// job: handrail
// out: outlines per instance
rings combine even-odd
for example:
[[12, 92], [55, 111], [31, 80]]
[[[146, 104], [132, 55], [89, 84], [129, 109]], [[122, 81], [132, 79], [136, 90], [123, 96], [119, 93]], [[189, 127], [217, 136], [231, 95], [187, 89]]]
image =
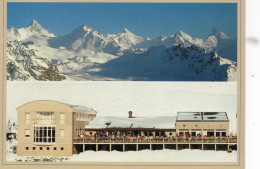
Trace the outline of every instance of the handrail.
[[195, 137], [183, 138], [175, 137], [170, 138], [166, 137], [156, 138], [147, 138], [149, 137], [143, 138], [133, 138], [135, 137], [129, 138], [121, 137], [117, 138], [103, 137], [99, 138], [95, 137], [90, 137], [88, 138], [75, 138], [73, 139], [75, 143], [144, 143], [142, 144], [149, 143], [160, 143], [164, 144], [171, 143], [214, 143], [237, 143], [237, 138], [233, 137]]

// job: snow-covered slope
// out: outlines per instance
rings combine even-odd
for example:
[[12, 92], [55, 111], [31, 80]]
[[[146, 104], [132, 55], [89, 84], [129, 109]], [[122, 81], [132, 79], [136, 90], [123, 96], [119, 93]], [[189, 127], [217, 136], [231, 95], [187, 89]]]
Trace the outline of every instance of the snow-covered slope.
[[204, 43], [203, 39], [193, 38], [189, 35], [185, 33], [181, 30], [178, 31], [178, 32], [173, 35], [167, 36], [159, 36], [158, 38], [154, 39], [148, 39], [144, 41], [143, 42], [136, 45], [135, 48], [148, 48], [154, 46], [163, 46], [170, 47], [175, 46], [181, 44], [186, 47], [193, 45], [196, 45], [202, 47]]
[[19, 32], [24, 35], [30, 36], [31, 35], [37, 35], [49, 37], [55, 37], [55, 35], [44, 28], [35, 20], [33, 20], [32, 23], [25, 28], [23, 28], [19, 29]]
[[[176, 34], [167, 36], [161, 36], [155, 39], [145, 38], [136, 35], [125, 28], [123, 31], [117, 34], [104, 34], [88, 26], [84, 25], [78, 27], [68, 34], [56, 37], [55, 35], [44, 28], [35, 20], [27, 27], [18, 29], [14, 28], [9, 28], [7, 37], [8, 41], [19, 41], [35, 52], [36, 56], [49, 61], [53, 65], [62, 73], [67, 75], [67, 80], [123, 80], [147, 80], [231, 80], [235, 80], [237, 54], [236, 39], [232, 39], [217, 29], [213, 29], [209, 36], [205, 39], [194, 38], [180, 30]], [[169, 48], [174, 48], [179, 45], [182, 49], [193, 56], [186, 61], [170, 56], [167, 59], [167, 52], [175, 56], [175, 53], [171, 53]], [[194, 57], [206, 60], [213, 51], [218, 59], [218, 64], [212, 65], [207, 64], [208, 68], [201, 70], [205, 63], [196, 64], [194, 69], [191, 62], [195, 62]], [[204, 54], [194, 52], [193, 48], [197, 48], [197, 45]], [[10, 58], [16, 58], [15, 53], [9, 53]], [[21, 77], [15, 80], [28, 80], [28, 78]], [[11, 45], [19, 45], [15, 48], [20, 48], [20, 43], [14, 43]], [[18, 75], [20, 69], [13, 69], [13, 74], [16, 70]], [[212, 73], [214, 67], [217, 72]], [[16, 65], [18, 63], [12, 63], [17, 67], [21, 67]], [[192, 73], [197, 72], [194, 77]], [[233, 65], [226, 67], [223, 65]], [[173, 62], [171, 58], [175, 58]]]
[[55, 81], [64, 80], [65, 76], [61, 75], [57, 68], [46, 59], [38, 56], [36, 55], [34, 50], [29, 48], [27, 45], [23, 45], [21, 42], [14, 40], [16, 41], [8, 41], [7, 44], [7, 80], [44, 80], [42, 81], [49, 80], [57, 80]]
[[144, 38], [137, 36], [128, 30], [129, 29], [124, 28], [124, 30], [120, 33], [119, 33], [115, 36], [114, 37], [114, 41], [120, 46], [122, 50], [128, 49], [137, 44], [145, 40], [144, 39]]
[[144, 40], [144, 38], [135, 35], [125, 28], [122, 32], [117, 34], [118, 35], [111, 34], [105, 35], [102, 33], [92, 28], [85, 25], [82, 25], [70, 33], [63, 36], [58, 37], [49, 39], [49, 45], [52, 47], [57, 48], [62, 46], [68, 48], [66, 49], [75, 50], [86, 49], [98, 52], [102, 52], [107, 53], [114, 55], [119, 55], [123, 52], [121, 51], [128, 49]]
[[128, 80], [154, 80], [167, 81], [171, 80], [178, 81], [234, 81], [236, 78], [236, 63], [229, 60], [221, 57], [215, 52], [211, 52], [207, 53], [204, 49], [201, 49], [193, 45], [189, 47], [188, 48], [180, 45], [169, 48], [163, 46], [151, 47], [144, 53], [138, 54], [130, 53], [122, 56], [116, 59], [110, 61], [104, 64], [101, 64], [95, 67], [95, 70], [100, 70], [92, 72], [93, 68], [86, 70], [89, 74], [107, 77], [123, 79]]
[[43, 58], [47, 58], [54, 65], [58, 68], [58, 70], [64, 74], [70, 74], [83, 68], [91, 66], [97, 63], [104, 63], [108, 61], [116, 58], [118, 56], [107, 54], [109, 53], [98, 52], [91, 50], [85, 49], [81, 49], [76, 51], [68, 50], [67, 49], [63, 47], [58, 48], [54, 48], [44, 45], [40, 46], [31, 45], [27, 45], [32, 49], [34, 49], [35, 53], [39, 56]]
[[12, 27], [7, 30], [7, 38], [9, 41], [16, 40], [17, 40], [28, 43], [29, 44], [34, 44], [38, 45], [47, 44], [47, 39], [54, 37], [55, 37], [55, 35], [44, 28], [35, 20], [33, 20], [31, 24], [26, 27], [18, 29]]
[[97, 31], [92, 28], [85, 25], [82, 25], [73, 30], [72, 32], [63, 36], [56, 37], [49, 40], [49, 45], [52, 47], [57, 48], [62, 46], [67, 48], [68, 49], [76, 50], [82, 48], [87, 48], [91, 50], [97, 50], [103, 47], [103, 46], [107, 41], [106, 37], [101, 33]]
[[175, 46], [180, 44], [183, 46], [188, 47], [192, 45], [195, 45], [205, 49], [207, 51], [212, 51], [216, 50], [220, 56], [221, 55], [223, 57], [236, 62], [237, 60], [237, 44], [236, 39], [232, 39], [222, 32], [218, 30], [214, 27], [212, 31], [206, 39], [194, 38], [180, 30], [176, 34], [168, 36], [161, 36], [155, 39], [147, 39], [140, 43], [139, 43], [133, 47], [136, 48], [143, 48], [148, 49], [149, 47], [156, 46], [163, 46], [170, 47]]
[[86, 49], [98, 52], [103, 52], [115, 55], [117, 55], [120, 48], [117, 43], [115, 43], [111, 37], [106, 36], [102, 33], [92, 28], [85, 25], [84, 25], [77, 27], [75, 30], [68, 34], [54, 38], [49, 39], [49, 45], [54, 48], [63, 47], [64, 47], [70, 50], [77, 50]]

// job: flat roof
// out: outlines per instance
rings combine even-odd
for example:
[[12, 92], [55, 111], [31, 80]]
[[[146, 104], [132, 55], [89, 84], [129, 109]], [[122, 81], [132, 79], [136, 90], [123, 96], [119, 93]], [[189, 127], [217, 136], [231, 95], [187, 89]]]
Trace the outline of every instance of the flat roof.
[[178, 112], [176, 121], [227, 121], [229, 120], [227, 115], [226, 112]]
[[69, 106], [75, 110], [78, 111], [84, 111], [88, 113], [89, 114], [97, 115], [95, 114], [97, 114], [96, 111], [95, 112], [92, 108], [84, 107], [86, 106], [76, 105], [71, 104], [63, 103]]
[[91, 129], [114, 128], [144, 128], [163, 129], [175, 129], [176, 116], [160, 117], [140, 117], [130, 118], [122, 117], [104, 116], [97, 116], [87, 125], [84, 127], [87, 129]]

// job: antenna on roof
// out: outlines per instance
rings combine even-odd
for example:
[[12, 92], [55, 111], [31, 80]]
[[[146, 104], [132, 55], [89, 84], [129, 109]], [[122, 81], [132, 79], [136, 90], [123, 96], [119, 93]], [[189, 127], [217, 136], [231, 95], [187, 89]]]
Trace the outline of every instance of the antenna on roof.
[[133, 122], [130, 126], [130, 129], [133, 125]]
[[106, 125], [106, 129], [111, 123], [112, 122], [108, 122], [104, 124]]

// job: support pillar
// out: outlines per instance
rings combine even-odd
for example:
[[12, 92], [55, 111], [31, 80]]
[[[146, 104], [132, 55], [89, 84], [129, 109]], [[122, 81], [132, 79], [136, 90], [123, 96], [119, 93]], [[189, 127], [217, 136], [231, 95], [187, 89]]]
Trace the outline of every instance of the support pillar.
[[150, 150], [152, 150], [152, 144], [150, 144]]
[[176, 150], [178, 150], [178, 144], [176, 144]]
[[163, 151], [165, 148], [165, 144], [163, 144]]
[[189, 142], [189, 149], [191, 149], [191, 144]]
[[98, 151], [98, 144], [96, 144], [96, 151]]
[[85, 150], [85, 144], [83, 144], [83, 153]]
[[123, 152], [125, 152], [125, 144], [123, 144]]
[[217, 149], [217, 144], [215, 144], [215, 152]]
[[228, 143], [228, 151], [230, 147], [230, 146]]
[[112, 149], [112, 145], [110, 143], [109, 148], [110, 153]]
[[204, 144], [202, 144], [202, 152], [204, 149]]
[[138, 151], [138, 144], [136, 144], [136, 151]]

